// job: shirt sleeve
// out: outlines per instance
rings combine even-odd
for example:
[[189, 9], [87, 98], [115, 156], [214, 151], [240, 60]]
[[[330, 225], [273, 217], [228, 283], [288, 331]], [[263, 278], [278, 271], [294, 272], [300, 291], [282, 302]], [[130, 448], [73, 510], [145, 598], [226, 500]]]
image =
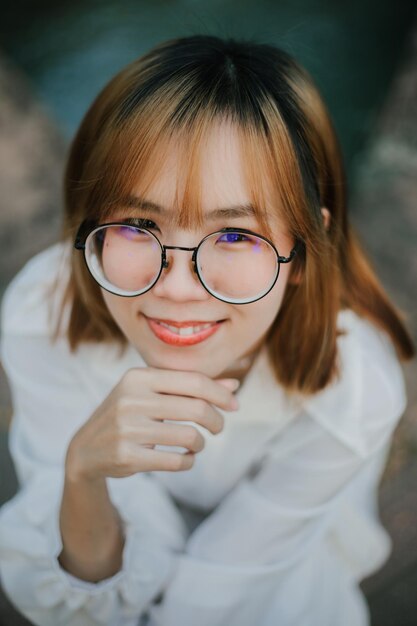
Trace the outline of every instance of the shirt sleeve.
[[76, 365], [65, 352], [63, 343], [51, 344], [43, 335], [18, 335], [7, 332], [7, 324], [2, 326], [1, 359], [11, 388], [13, 408], [9, 445], [20, 486], [18, 493], [0, 508], [0, 574], [2, 587], [13, 605], [34, 624], [41, 626], [137, 626], [139, 617], [167, 584], [174, 572], [178, 553], [183, 550], [187, 532], [182, 519], [167, 491], [155, 481], [152, 475], [143, 473], [120, 479], [112, 478], [107, 479], [110, 496], [122, 519], [126, 537], [121, 570], [108, 579], [95, 583], [78, 579], [62, 568], [57, 558], [62, 548], [59, 526], [59, 515], [64, 479], [64, 460], [69, 440], [94, 409], [95, 403], [83, 389]]
[[[371, 359], [363, 363], [367, 373], [368, 384], [362, 385], [363, 393], [359, 407], [360, 413], [358, 421], [366, 423], [357, 446], [346, 442], [344, 429], [337, 435], [337, 409], [334, 414], [332, 428], [328, 429], [308, 412], [308, 405], [279, 436], [279, 445], [273, 446], [256, 468], [233, 488], [210, 515], [190, 535], [175, 578], [155, 612], [161, 624], [174, 624], [174, 615], [180, 624], [193, 624], [199, 615], [199, 624], [214, 626], [226, 624], [245, 626], [255, 623], [302, 624], [306, 623], [341, 624], [341, 616], [328, 617], [329, 607], [335, 605], [323, 591], [324, 580], [336, 590], [340, 584], [340, 601], [343, 605], [342, 590], [358, 593], [351, 581], [386, 557], [389, 547], [386, 533], [378, 530], [378, 525], [359, 512], [374, 507], [376, 501], [353, 504], [355, 498], [376, 499], [377, 483], [384, 465], [392, 433], [405, 407], [404, 386], [386, 385], [384, 363], [377, 363]], [[323, 539], [340, 525], [345, 538], [351, 525], [351, 534], [346, 561], [335, 565]], [[321, 595], [323, 602], [323, 612], [313, 616]], [[342, 380], [339, 384], [339, 404], [344, 401]], [[328, 402], [327, 393], [336, 393], [333, 389], [323, 393], [323, 407]], [[187, 591], [195, 579], [192, 597]], [[315, 402], [315, 412], [319, 411], [319, 401]], [[343, 559], [341, 545], [338, 554]]]

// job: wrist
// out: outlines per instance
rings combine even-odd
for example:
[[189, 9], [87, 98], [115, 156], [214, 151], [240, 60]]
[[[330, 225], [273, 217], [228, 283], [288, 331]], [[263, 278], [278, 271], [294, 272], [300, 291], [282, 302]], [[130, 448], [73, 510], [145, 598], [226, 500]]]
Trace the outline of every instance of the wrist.
[[70, 445], [68, 448], [65, 460], [65, 482], [72, 484], [96, 484], [105, 482], [105, 477], [86, 471], [81, 462], [80, 457], [74, 445]]

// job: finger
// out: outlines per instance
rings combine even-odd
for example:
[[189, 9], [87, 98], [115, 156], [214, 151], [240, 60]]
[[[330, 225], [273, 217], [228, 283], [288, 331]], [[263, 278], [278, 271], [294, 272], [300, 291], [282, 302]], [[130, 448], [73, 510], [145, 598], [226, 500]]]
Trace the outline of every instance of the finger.
[[[148, 430], [149, 425], [153, 423], [153, 420], [166, 420], [191, 421], [202, 426], [214, 434], [221, 432], [224, 426], [224, 417], [215, 407], [204, 400], [200, 399], [180, 396], [172, 396], [164, 394], [154, 394], [147, 398], [145, 403], [143, 398], [138, 398], [130, 395], [123, 408], [123, 420], [129, 419], [125, 426], [133, 434]], [[137, 418], [145, 416], [151, 420], [147, 425], [146, 420], [139, 420]]]
[[166, 445], [179, 446], [187, 449], [195, 453], [199, 452], [205, 447], [205, 440], [202, 434], [193, 425], [183, 425], [164, 422], [160, 423], [151, 422], [152, 427], [146, 432], [141, 435], [141, 445], [153, 444], [154, 445]]
[[216, 379], [218, 383], [219, 383], [223, 385], [227, 388], [234, 392], [238, 389], [240, 385], [240, 381], [237, 379], [231, 378], [225, 379], [227, 378], [223, 379]]
[[201, 372], [194, 372], [174, 370], [168, 370], [153, 368], [147, 368], [151, 386], [154, 391], [159, 393], [200, 398], [225, 410], [236, 410], [236, 401], [231, 390]]
[[140, 464], [141, 466], [146, 465], [148, 471], [181, 471], [190, 469], [193, 466], [195, 458], [195, 454], [192, 452], [183, 453], [154, 450], [143, 448], [140, 453], [141, 459]]

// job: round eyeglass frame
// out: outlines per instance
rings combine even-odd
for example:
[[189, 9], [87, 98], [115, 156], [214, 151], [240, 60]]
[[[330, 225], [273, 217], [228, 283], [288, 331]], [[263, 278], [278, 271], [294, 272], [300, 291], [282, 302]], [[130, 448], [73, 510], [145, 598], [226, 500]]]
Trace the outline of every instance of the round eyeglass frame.
[[[162, 244], [156, 235], [147, 228], [152, 221], [141, 218], [127, 218], [124, 220], [100, 224], [96, 221], [88, 220], [84, 220], [80, 225], [75, 238], [74, 247], [79, 250], [83, 250], [83, 255], [88, 271], [97, 283], [108, 292], [121, 297], [135, 297], [143, 294], [152, 289], [160, 277], [162, 270], [169, 266], [169, 262], [166, 257], [166, 250], [180, 250], [192, 252], [192, 256], [193, 268], [198, 277], [201, 284], [208, 293], [219, 300], [233, 304], [247, 304], [258, 301], [267, 295], [272, 289], [277, 281], [281, 263], [290, 263], [301, 247], [301, 241], [297, 240], [288, 257], [280, 256], [275, 246], [270, 240], [263, 236], [248, 229], [240, 228], [226, 227], [206, 235], [196, 247], [169, 246]], [[277, 270], [275, 278], [268, 290], [259, 296], [249, 299], [229, 299], [221, 297], [211, 290], [205, 283], [198, 269], [197, 258], [199, 249], [206, 240], [216, 234], [231, 233], [231, 232], [252, 235], [266, 242], [273, 250], [276, 256], [277, 262]], [[145, 289], [129, 294], [120, 294], [112, 290], [101, 284], [93, 273], [88, 263], [86, 254], [87, 244], [87, 239], [96, 232], [106, 226], [124, 226], [137, 228], [146, 232], [154, 238], [158, 244], [161, 250], [161, 264], [159, 272], [151, 284]]]

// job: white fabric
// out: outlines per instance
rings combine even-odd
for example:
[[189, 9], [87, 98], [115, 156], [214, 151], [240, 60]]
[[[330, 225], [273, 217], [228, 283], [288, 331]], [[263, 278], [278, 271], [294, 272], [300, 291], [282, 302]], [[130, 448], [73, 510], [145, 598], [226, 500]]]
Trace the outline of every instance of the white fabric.
[[126, 537], [121, 571], [97, 584], [79, 580], [64, 570], [56, 558], [62, 547], [58, 521], [66, 449], [72, 437], [129, 368], [147, 366], [132, 346], [121, 357], [116, 346], [85, 344], [72, 355], [63, 337], [54, 345], [47, 340], [50, 327], [44, 292], [61, 266], [64, 286], [69, 249], [58, 243], [33, 258], [14, 279], [4, 294], [1, 312], [1, 359], [12, 389], [13, 413], [9, 443], [21, 490], [0, 509], [0, 581], [13, 604], [37, 626], [136, 626], [140, 623], [152, 626], [321, 626], [368, 626], [370, 616], [357, 582], [378, 569], [390, 554], [391, 542], [378, 517], [377, 487], [385, 464], [393, 431], [407, 405], [402, 372], [389, 337], [348, 309], [340, 313], [338, 326], [347, 332], [337, 340], [342, 377], [313, 398], [293, 400], [276, 384], [265, 350], [261, 351], [239, 392], [240, 410], [224, 413], [226, 427], [216, 436], [195, 424], [207, 441], [190, 471], [141, 473], [127, 478], [107, 479], [110, 495], [124, 522]]

